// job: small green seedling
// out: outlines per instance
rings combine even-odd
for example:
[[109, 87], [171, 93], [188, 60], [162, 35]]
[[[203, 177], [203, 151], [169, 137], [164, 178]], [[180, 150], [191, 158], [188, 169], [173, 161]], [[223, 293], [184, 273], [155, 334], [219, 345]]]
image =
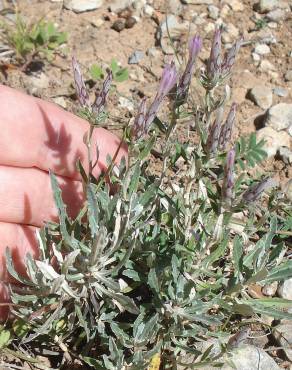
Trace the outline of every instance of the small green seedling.
[[[117, 59], [112, 59], [110, 66], [110, 69], [113, 75], [113, 80], [116, 82], [121, 82], [126, 81], [129, 77], [128, 69], [126, 68], [121, 68], [116, 60]], [[90, 74], [91, 78], [95, 80], [99, 80], [104, 79], [104, 78], [106, 74], [104, 70], [98, 65], [97, 64], [93, 64], [90, 69]]]
[[42, 19], [36, 23], [32, 24], [27, 23], [20, 15], [17, 15], [15, 22], [12, 24], [5, 22], [0, 22], [0, 27], [4, 30], [6, 42], [15, 52], [15, 62], [20, 65], [25, 66], [25, 70], [30, 63], [38, 57], [48, 59], [46, 60], [51, 61], [57, 52], [59, 47], [67, 41], [67, 33], [58, 31], [53, 22], [47, 22]]
[[256, 30], [259, 30], [264, 28], [267, 27], [268, 22], [267, 21], [265, 18], [260, 19], [256, 20], [255, 24]]

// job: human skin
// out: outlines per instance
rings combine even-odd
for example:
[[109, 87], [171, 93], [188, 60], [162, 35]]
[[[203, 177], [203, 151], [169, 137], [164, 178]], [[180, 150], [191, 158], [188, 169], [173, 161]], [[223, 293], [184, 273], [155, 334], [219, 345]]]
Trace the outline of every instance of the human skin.
[[[9, 298], [7, 283], [15, 282], [9, 275], [6, 269], [5, 254], [6, 247], [10, 248], [16, 268], [19, 273], [25, 273], [25, 256], [29, 251], [34, 257], [38, 256], [37, 240], [34, 233], [47, 222], [57, 220], [57, 211], [54, 203], [49, 174], [49, 170], [56, 174], [62, 193], [63, 199], [67, 206], [68, 215], [72, 217], [76, 216], [84, 200], [80, 175], [76, 168], [77, 159], [80, 159], [85, 169], [88, 170], [88, 154], [83, 139], [89, 128], [88, 122], [65, 111], [53, 104], [24, 94], [8, 87], [0, 85], [0, 320], [6, 317]], [[99, 154], [98, 163], [92, 172], [97, 178], [106, 167], [106, 155], [114, 156], [120, 145], [120, 140], [113, 134], [102, 128], [96, 128], [93, 134], [92, 160], [96, 161], [96, 144], [98, 148]], [[126, 146], [122, 145], [118, 152], [116, 163], [128, 155]]]

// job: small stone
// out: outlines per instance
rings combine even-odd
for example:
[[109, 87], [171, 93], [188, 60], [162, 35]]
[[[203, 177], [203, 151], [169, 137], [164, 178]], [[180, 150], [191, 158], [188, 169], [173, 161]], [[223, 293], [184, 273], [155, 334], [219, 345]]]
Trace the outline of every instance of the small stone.
[[213, 5], [209, 5], [208, 8], [208, 13], [210, 18], [216, 20], [219, 16], [219, 8]]
[[183, 0], [181, 1], [185, 4], [197, 5], [201, 5], [205, 4], [206, 5], [213, 4], [213, 0]]
[[290, 70], [286, 72], [285, 75], [285, 80], [288, 81], [292, 81], [292, 70]]
[[[283, 350], [290, 361], [292, 361], [292, 347], [291, 349], [292, 343], [292, 324], [289, 320], [284, 320], [284, 322], [279, 325], [276, 326], [273, 332], [273, 334], [279, 345], [283, 347]], [[292, 293], [292, 284], [292, 282], [290, 288]]]
[[66, 109], [67, 107], [67, 103], [65, 99], [63, 98], [65, 97], [60, 96], [58, 97], [56, 97], [52, 99], [54, 102], [55, 103], [62, 107], [62, 108]]
[[223, 16], [223, 18], [228, 16], [230, 12], [230, 7], [226, 4], [224, 4], [221, 9], [220, 14], [222, 18]]
[[130, 56], [128, 60], [128, 64], [139, 64], [139, 63], [144, 57], [144, 52], [139, 50], [137, 50], [133, 52]]
[[182, 9], [183, 9], [180, 0], [169, 0], [168, 3], [168, 9], [167, 9], [169, 13], [173, 14], [177, 14], [181, 13]]
[[276, 105], [275, 105], [268, 110], [268, 112], [267, 116], [265, 120], [265, 126], [269, 126], [278, 131], [286, 129], [291, 125], [292, 125], [292, 104], [284, 103], [280, 103]]
[[206, 23], [206, 19], [205, 18], [207, 14], [205, 13], [201, 13], [195, 17], [194, 22], [195, 25], [201, 25], [205, 23]]
[[65, 0], [64, 2], [64, 6], [66, 9], [74, 11], [76, 13], [81, 13], [83, 12], [95, 10], [99, 8], [103, 5], [103, 0]]
[[[268, 355], [263, 349], [250, 345], [243, 345], [236, 349], [231, 352], [227, 362], [223, 365], [222, 369], [225, 370], [237, 369], [244, 370], [255, 370], [253, 369], [262, 370], [280, 370], [280, 368], [273, 359], [273, 358]], [[230, 362], [232, 365], [231, 367]]]
[[134, 26], [137, 22], [136, 18], [131, 16], [132, 17], [127, 18], [125, 23], [125, 27], [128, 29], [133, 28]]
[[160, 56], [160, 52], [158, 48], [154, 47], [152, 47], [147, 50], [147, 55], [152, 58], [155, 58]]
[[266, 28], [264, 28], [257, 32], [257, 36], [256, 36], [258, 40], [260, 40], [259, 44], [268, 44], [266, 45], [276, 44], [277, 42], [277, 40], [275, 36], [271, 31]]
[[238, 0], [228, 0], [226, 1], [227, 3], [233, 11], [237, 12], [240, 11], [244, 11], [244, 6], [242, 2]]
[[260, 13], [266, 13], [272, 10], [277, 7], [279, 1], [277, 0], [260, 0], [258, 5], [258, 9]]
[[268, 26], [270, 29], [274, 29], [278, 28], [278, 24], [275, 22], [270, 22], [269, 21]]
[[254, 86], [256, 87], [252, 88], [249, 94], [250, 99], [257, 105], [261, 108], [265, 110], [271, 107], [273, 98], [272, 89], [269, 88], [265, 86]]
[[270, 11], [266, 16], [266, 18], [270, 21], [274, 22], [278, 22], [285, 19], [286, 14], [284, 10], [282, 9], [277, 9]]
[[262, 293], [266, 296], [274, 296], [276, 293], [278, 285], [278, 282], [276, 281], [269, 284], [266, 284], [262, 289]]
[[[133, 1], [134, 0], [113, 0], [109, 6], [111, 12], [118, 13], [124, 10], [132, 5]], [[82, 1], [84, 0], [80, 0]]]
[[39, 89], [45, 89], [49, 87], [49, 79], [44, 73], [40, 73], [39, 75], [31, 77], [30, 79], [31, 83], [32, 84], [34, 88]]
[[273, 89], [273, 93], [278, 96], [281, 97], [287, 97], [288, 95], [288, 91], [284, 88], [280, 87], [276, 87]]
[[282, 160], [285, 164], [290, 165], [292, 162], [292, 152], [289, 148], [285, 147], [281, 147], [279, 150], [279, 155]]
[[284, 131], [280, 131], [280, 132], [275, 130], [271, 127], [264, 127], [256, 132], [257, 140], [259, 141], [263, 139], [264, 139], [265, 143], [263, 149], [266, 151], [268, 158], [273, 157], [275, 156], [279, 149], [283, 146], [289, 147], [290, 145], [290, 138], [288, 133]]
[[124, 20], [120, 19], [116, 20], [113, 24], [111, 28], [118, 32], [120, 32], [125, 28], [125, 24]]
[[208, 22], [204, 28], [205, 33], [207, 34], [211, 32], [214, 32], [215, 28], [215, 27], [214, 23]]
[[252, 57], [255, 62], [259, 62], [261, 58], [260, 59], [260, 55], [254, 52], [252, 53]]
[[262, 71], [266, 72], [271, 71], [275, 71], [277, 70], [275, 66], [270, 62], [267, 60], [262, 60], [259, 67]]
[[270, 53], [270, 49], [268, 45], [264, 44], [256, 44], [255, 49], [254, 47], [254, 52], [260, 55], [265, 55]]
[[120, 96], [119, 99], [119, 103], [122, 108], [125, 108], [129, 110], [130, 111], [134, 111], [134, 105], [132, 101], [127, 98], [126, 98], [122, 96]]
[[292, 278], [286, 280], [279, 286], [278, 290], [278, 294], [281, 298], [285, 299], [292, 300]]
[[102, 18], [99, 18], [95, 19], [91, 19], [90, 22], [94, 27], [99, 28], [104, 24], [104, 20]]
[[154, 8], [151, 6], [147, 4], [146, 4], [144, 8], [144, 13], [147, 15], [151, 17], [154, 13]]
[[237, 27], [235, 27], [233, 23], [228, 23], [225, 27], [225, 32], [227, 32], [232, 38], [236, 39], [239, 35], [239, 31]]

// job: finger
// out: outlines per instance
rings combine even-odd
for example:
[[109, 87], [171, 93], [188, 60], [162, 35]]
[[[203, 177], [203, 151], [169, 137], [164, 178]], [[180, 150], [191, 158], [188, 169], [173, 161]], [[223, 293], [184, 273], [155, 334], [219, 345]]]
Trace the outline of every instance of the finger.
[[[83, 138], [89, 128], [89, 124], [80, 118], [65, 111], [53, 104], [24, 94], [13, 89], [0, 85], [0, 164], [21, 167], [37, 167], [46, 171], [51, 170], [57, 174], [76, 179], [80, 177], [76, 169], [76, 160], [80, 158], [86, 170], [88, 169], [87, 148], [83, 142]], [[105, 169], [107, 155], [113, 157], [121, 141], [117, 137], [103, 128], [99, 128], [94, 131], [93, 137], [92, 158], [96, 161], [96, 144], [99, 150], [99, 157], [98, 162], [93, 175], [97, 176]], [[116, 160], [117, 164], [127, 153], [126, 146], [122, 145]]]
[[[54, 200], [49, 173], [35, 168], [26, 168], [26, 169], [15, 167], [0, 166], [0, 221], [5, 222], [34, 225], [39, 227], [43, 226], [46, 221], [50, 220], [57, 221], [58, 215]], [[78, 213], [84, 201], [82, 186], [80, 181], [58, 176], [57, 181], [62, 191], [62, 195], [64, 202], [67, 206], [67, 212], [70, 217], [75, 217]]]
[[[21, 225], [4, 222], [0, 222], [0, 236], [1, 234], [0, 243], [0, 281], [5, 282], [13, 281], [12, 277], [8, 274], [6, 267], [6, 263], [5, 252], [7, 247], [9, 247], [11, 252], [16, 271], [21, 275], [25, 275], [26, 270], [25, 265], [25, 261], [27, 253], [30, 253], [34, 258], [38, 258], [38, 243], [36, 237], [36, 230], [38, 229], [32, 226]], [[1, 303], [1, 296], [0, 301]]]

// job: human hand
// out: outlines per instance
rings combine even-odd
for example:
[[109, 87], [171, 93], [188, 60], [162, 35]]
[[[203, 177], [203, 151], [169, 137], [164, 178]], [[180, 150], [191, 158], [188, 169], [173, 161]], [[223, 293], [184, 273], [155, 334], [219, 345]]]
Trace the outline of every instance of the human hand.
[[[36, 258], [38, 254], [37, 241], [35, 235], [36, 230], [44, 225], [46, 221], [57, 220], [57, 211], [54, 203], [50, 180], [48, 173], [49, 169], [57, 175], [58, 182], [62, 190], [63, 199], [66, 204], [69, 216], [76, 216], [84, 201], [80, 176], [76, 169], [76, 160], [80, 159], [85, 169], [88, 169], [87, 148], [83, 142], [83, 138], [89, 127], [88, 123], [53, 104], [28, 96], [10, 88], [0, 85], [0, 319], [7, 315], [7, 307], [3, 304], [9, 300], [6, 283], [13, 282], [6, 269], [5, 250], [8, 245], [10, 249], [18, 273], [25, 273], [25, 256], [29, 251]], [[96, 143], [99, 150], [98, 164], [94, 169], [93, 173], [97, 178], [105, 168], [107, 154], [113, 157], [120, 143], [117, 137], [105, 129], [99, 128], [94, 131], [92, 143]], [[122, 146], [116, 159], [117, 164], [127, 153], [126, 147]], [[92, 157], [94, 163], [96, 159], [96, 146], [93, 144]]]

